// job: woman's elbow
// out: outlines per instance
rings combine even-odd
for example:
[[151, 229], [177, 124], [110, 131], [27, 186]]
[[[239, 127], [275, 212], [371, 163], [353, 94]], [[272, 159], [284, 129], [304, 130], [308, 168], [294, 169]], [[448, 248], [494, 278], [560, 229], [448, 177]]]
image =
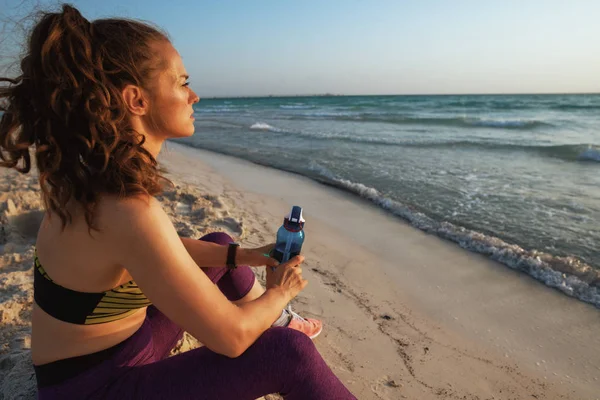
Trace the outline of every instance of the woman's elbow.
[[236, 358], [240, 356], [253, 344], [256, 339], [252, 337], [251, 333], [249, 332], [241, 326], [240, 326], [234, 337], [232, 337], [230, 341], [229, 352], [228, 357], [232, 358]]
[[223, 355], [230, 358], [236, 358], [242, 355], [248, 348], [253, 343], [242, 329], [240, 329], [235, 332], [231, 332], [227, 337], [222, 337], [222, 340], [215, 346], [211, 349], [215, 352]]
[[239, 357], [248, 349], [249, 345], [239, 340], [234, 339], [223, 347], [219, 353], [227, 357], [231, 358], [235, 358]]
[[222, 354], [229, 358], [237, 358], [241, 356], [245, 351], [246, 349], [242, 347], [238, 347], [236, 348], [232, 348], [228, 350], [226, 354]]

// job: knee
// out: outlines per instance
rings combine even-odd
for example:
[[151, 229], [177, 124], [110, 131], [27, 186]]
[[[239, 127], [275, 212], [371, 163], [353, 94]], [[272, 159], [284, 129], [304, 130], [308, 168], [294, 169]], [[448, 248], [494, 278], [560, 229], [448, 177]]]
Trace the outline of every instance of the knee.
[[200, 238], [199, 240], [203, 241], [210, 242], [222, 245], [226, 245], [234, 241], [232, 237], [227, 234], [223, 232], [212, 232]]
[[264, 335], [268, 341], [268, 346], [276, 349], [277, 354], [285, 355], [284, 359], [296, 367], [304, 365], [312, 365], [314, 360], [320, 356], [312, 340], [306, 334], [290, 328], [277, 327], [269, 329]]

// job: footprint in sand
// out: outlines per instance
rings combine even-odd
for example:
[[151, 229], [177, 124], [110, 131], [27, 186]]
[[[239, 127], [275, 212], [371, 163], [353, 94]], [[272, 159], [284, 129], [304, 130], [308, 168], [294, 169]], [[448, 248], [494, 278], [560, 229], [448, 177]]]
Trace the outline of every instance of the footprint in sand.
[[222, 208], [224, 207], [223, 203], [219, 197], [215, 195], [209, 195], [211, 194], [207, 195], [201, 196], [205, 199], [211, 202], [214, 208]]
[[174, 223], [175, 229], [176, 227], [177, 232], [180, 237], [194, 237], [196, 234], [196, 232], [188, 223], [184, 222], [179, 222], [179, 221]]
[[377, 382], [371, 386], [371, 390], [380, 398], [385, 399], [399, 399], [402, 395], [401, 393], [404, 386], [399, 377], [393, 378], [387, 375], [377, 380]]
[[192, 211], [189, 217], [192, 224], [198, 224], [203, 221], [207, 218], [215, 217], [215, 213], [213, 209], [209, 208], [199, 208], [199, 209]]
[[243, 232], [242, 222], [239, 222], [233, 218], [227, 217], [222, 219], [211, 222], [213, 226], [222, 227], [226, 229], [230, 232], [235, 234], [241, 236]]
[[0, 242], [4, 243], [11, 239], [19, 241], [23, 239], [27, 242], [35, 242], [37, 236], [37, 232], [44, 216], [44, 210], [20, 210], [10, 198], [1, 206], [4, 211], [1, 219], [2, 225], [0, 232]]
[[2, 398], [23, 399], [25, 400], [37, 398], [37, 389], [35, 384], [36, 380], [31, 362], [30, 354], [28, 351], [12, 352], [0, 358], [0, 362], [4, 376], [2, 381], [0, 381], [0, 396], [6, 396]]
[[35, 211], [31, 211], [23, 212], [19, 214], [8, 217], [9, 223], [16, 231], [20, 235], [25, 239], [29, 241], [35, 241], [37, 234], [38, 230], [40, 226], [44, 216], [44, 212], [41, 210], [37, 210]]

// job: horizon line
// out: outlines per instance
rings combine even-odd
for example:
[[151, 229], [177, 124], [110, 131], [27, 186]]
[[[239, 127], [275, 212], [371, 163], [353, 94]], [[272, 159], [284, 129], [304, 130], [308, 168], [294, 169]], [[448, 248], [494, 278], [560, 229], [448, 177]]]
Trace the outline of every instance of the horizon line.
[[539, 95], [600, 95], [600, 91], [592, 91], [588, 92], [526, 92], [504, 93], [456, 93], [418, 94], [338, 94], [334, 93], [312, 94], [277, 94], [255, 95], [235, 95], [223, 96], [219, 95], [215, 96], [201, 96], [200, 99], [232, 99], [255, 98], [283, 98], [306, 97], [383, 97], [388, 96], [393, 97], [404, 96], [408, 97], [429, 96], [516, 96]]

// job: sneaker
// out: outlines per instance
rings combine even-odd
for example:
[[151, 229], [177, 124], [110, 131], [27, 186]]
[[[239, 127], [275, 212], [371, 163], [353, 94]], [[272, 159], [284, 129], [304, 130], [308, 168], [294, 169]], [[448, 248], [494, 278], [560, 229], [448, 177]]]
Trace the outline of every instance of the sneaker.
[[322, 322], [318, 320], [309, 318], [304, 318], [292, 311], [291, 312], [292, 317], [287, 327], [297, 330], [306, 334], [310, 339], [314, 339], [321, 333], [322, 329]]

